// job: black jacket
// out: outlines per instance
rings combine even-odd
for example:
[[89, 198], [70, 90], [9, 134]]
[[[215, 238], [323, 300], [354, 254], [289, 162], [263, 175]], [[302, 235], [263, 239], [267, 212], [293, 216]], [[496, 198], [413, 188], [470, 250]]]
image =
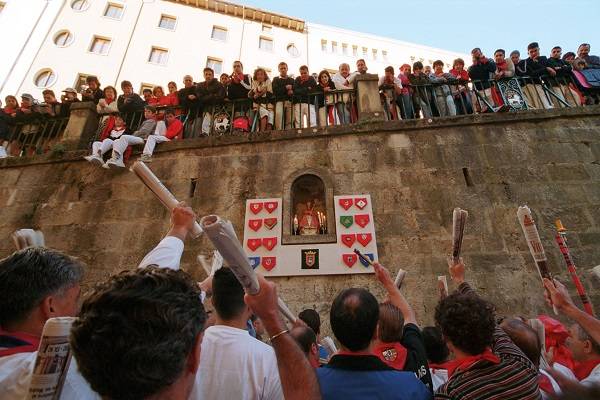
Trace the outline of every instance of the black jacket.
[[295, 79], [293, 88], [294, 92], [294, 100], [301, 103], [308, 103], [312, 104], [313, 100], [308, 98], [308, 94], [312, 92], [316, 89], [317, 85], [315, 80], [311, 75], [307, 80], [302, 83], [300, 75]]
[[475, 64], [471, 65], [468, 69], [469, 76], [472, 81], [480, 81], [473, 84], [479, 90], [486, 89], [491, 87], [489, 80], [492, 79], [497, 67], [495, 62], [491, 59], [487, 59], [487, 63], [478, 62]]
[[[200, 103], [196, 92], [198, 87], [192, 86], [187, 88], [185, 87], [178, 91], [178, 95], [179, 103], [181, 107], [184, 114], [189, 114], [187, 113], [191, 111], [193, 115], [200, 107]], [[190, 95], [195, 95], [196, 99], [192, 100], [187, 97]]]
[[211, 81], [198, 83], [196, 89], [196, 94], [202, 107], [222, 103], [226, 95], [225, 89], [218, 79], [214, 78]]
[[249, 88], [247, 88], [241, 83], [235, 83], [232, 78], [229, 84], [227, 90], [227, 95], [230, 100], [244, 99], [248, 99], [248, 93], [250, 89], [251, 85], [251, 79], [249, 75], [245, 74], [244, 75], [243, 83]]
[[[318, 108], [319, 107], [324, 107], [325, 105], [325, 99], [326, 95], [324, 91], [324, 87], [323, 87], [320, 82], [317, 86], [317, 89], [319, 93], [316, 95]], [[336, 90], [335, 85], [332, 80], [329, 80], [327, 86], [332, 90]], [[311, 101], [312, 105], [313, 101]]]
[[522, 76], [527, 76], [537, 78], [547, 75], [547, 69], [546, 71], [547, 62], [547, 58], [544, 56], [540, 56], [535, 60], [529, 58], [520, 61], [517, 66], [516, 71], [517, 75]]
[[572, 66], [568, 63], [559, 58], [559, 59], [552, 58], [548, 58], [546, 62], [546, 66], [552, 68], [556, 70], [557, 74], [556, 76], [562, 77], [567, 76], [569, 76], [572, 70]]
[[119, 96], [117, 100], [117, 104], [119, 112], [125, 113], [129, 113], [140, 112], [144, 110], [144, 101], [137, 93], [133, 93], [127, 97], [123, 94]]
[[93, 91], [89, 96], [85, 90], [82, 94], [82, 101], [92, 101], [96, 104], [98, 104], [99, 100], [103, 98], [104, 98], [104, 93], [102, 89], [98, 88], [94, 91]]
[[285, 87], [287, 85], [294, 85], [294, 79], [290, 77], [282, 78], [278, 76], [273, 79], [272, 82], [273, 94], [276, 98], [276, 100], [291, 100], [291, 96], [288, 96], [287, 91]]

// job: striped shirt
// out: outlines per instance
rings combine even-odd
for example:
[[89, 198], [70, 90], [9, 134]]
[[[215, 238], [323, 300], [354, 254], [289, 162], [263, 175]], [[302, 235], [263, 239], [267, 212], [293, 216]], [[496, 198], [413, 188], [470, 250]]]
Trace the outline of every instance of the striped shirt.
[[[492, 351], [500, 358], [501, 362], [498, 365], [485, 360], [480, 360], [464, 370], [456, 371], [448, 381], [437, 389], [435, 396], [435, 400], [448, 399], [475, 400], [519, 400], [542, 399], [538, 386], [538, 372], [535, 366], [513, 342], [500, 327], [496, 326], [493, 337]], [[458, 291], [465, 294], [470, 293], [475, 294], [475, 292], [466, 282], [459, 286]]]

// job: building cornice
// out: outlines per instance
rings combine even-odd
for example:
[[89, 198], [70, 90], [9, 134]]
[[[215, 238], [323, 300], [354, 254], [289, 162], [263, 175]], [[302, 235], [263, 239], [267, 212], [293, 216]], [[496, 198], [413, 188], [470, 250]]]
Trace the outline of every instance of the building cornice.
[[257, 8], [236, 4], [231, 2], [214, 0], [164, 0], [190, 6], [239, 18], [256, 22], [263, 23], [299, 32], [303, 32], [305, 28], [305, 21], [292, 17], [274, 13]]

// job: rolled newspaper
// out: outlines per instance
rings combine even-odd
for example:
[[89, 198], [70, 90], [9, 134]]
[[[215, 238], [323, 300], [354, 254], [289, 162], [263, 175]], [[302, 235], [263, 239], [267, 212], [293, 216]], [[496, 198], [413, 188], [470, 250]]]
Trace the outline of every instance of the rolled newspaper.
[[73, 322], [75, 318], [69, 317], [61, 317], [57, 318], [51, 318], [47, 320], [44, 326], [38, 351], [35, 362], [27, 397], [28, 400], [47, 399], [60, 399], [62, 390], [69, 366], [71, 357], [71, 350], [69, 342], [69, 333]]
[[13, 241], [17, 250], [21, 250], [30, 247], [41, 247], [45, 246], [45, 241], [43, 233], [39, 230], [27, 229], [19, 229], [12, 234]]
[[216, 249], [213, 253], [212, 263], [209, 264], [206, 256], [202, 255], [198, 255], [197, 258], [198, 263], [202, 266], [208, 276], [213, 276], [215, 271], [221, 268], [223, 264], [223, 259], [219, 252]]
[[321, 343], [328, 351], [331, 355], [335, 354], [338, 350], [332, 338], [328, 336], [321, 338]]
[[394, 282], [396, 287], [399, 289], [401, 288], [403, 281], [406, 275], [406, 271], [402, 269], [399, 269], [395, 278], [395, 280]]
[[[200, 224], [204, 232], [242, 285], [248, 294], [253, 295], [257, 294], [260, 289], [258, 280], [255, 272], [250, 265], [246, 254], [238, 239], [231, 222], [223, 220], [216, 215], [209, 215], [201, 218]], [[286, 318], [292, 322], [297, 319], [294, 315], [280, 298], [278, 298], [278, 307], [280, 311]]]
[[453, 243], [452, 255], [454, 263], [458, 262], [460, 257], [464, 231], [465, 226], [468, 215], [468, 212], [459, 208], [455, 208], [453, 211], [453, 238], [452, 245]]
[[448, 295], [448, 285], [447, 280], [445, 275], [441, 275], [443, 276], [438, 276], [437, 281], [438, 279], [438, 288], [440, 299], [441, 300], [447, 297]]
[[[131, 169], [146, 186], [161, 202], [167, 209], [172, 210], [178, 206], [179, 202], [167, 188], [162, 183], [150, 169], [142, 162], [137, 161], [132, 165]], [[191, 231], [192, 238], [197, 238], [203, 233], [200, 225], [195, 221]]]
[[197, 257], [197, 261], [202, 267], [208, 276], [212, 275], [211, 274], [211, 265], [208, 264], [208, 261], [206, 256], [204, 255], [198, 255]]
[[[517, 216], [525, 237], [531, 254], [536, 265], [540, 278], [546, 278], [552, 280], [552, 276], [547, 265], [547, 259], [535, 222], [532, 217], [530, 209], [526, 205], [518, 208]], [[555, 314], [558, 314], [558, 310], [553, 305], [553, 310]]]

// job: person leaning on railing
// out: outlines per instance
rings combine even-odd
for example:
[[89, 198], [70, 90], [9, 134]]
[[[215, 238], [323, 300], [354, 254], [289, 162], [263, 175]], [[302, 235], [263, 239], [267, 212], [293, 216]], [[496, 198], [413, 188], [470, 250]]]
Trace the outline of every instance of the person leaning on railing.
[[250, 91], [248, 93], [248, 97], [253, 100], [253, 112], [258, 113], [259, 125], [259, 131], [268, 131], [272, 129], [274, 118], [272, 99], [273, 93], [272, 84], [264, 68], [257, 68], [254, 72]]
[[[337, 90], [350, 90], [354, 89], [354, 79], [359, 72], [350, 73], [350, 66], [346, 63], [341, 63], [337, 72], [332, 78], [333, 81]], [[336, 107], [340, 120], [341, 124], [349, 124], [351, 121], [351, 109], [352, 105], [349, 93], [344, 93], [336, 99]], [[366, 64], [364, 64], [364, 60], [358, 60], [363, 62], [361, 64], [361, 69], [366, 74]]]
[[275, 77], [272, 81], [273, 94], [275, 97], [275, 130], [290, 129], [292, 126], [292, 102], [294, 79], [288, 75], [288, 65], [284, 62], [280, 62], [278, 66], [279, 76]]
[[319, 73], [318, 77], [316, 101], [318, 108], [318, 114], [319, 126], [323, 127], [327, 126], [336, 125], [336, 118], [339, 124], [339, 120], [335, 110], [335, 95], [331, 93], [336, 90], [335, 86], [327, 70], [323, 70]]
[[[491, 58], [487, 58], [482, 52], [480, 48], [474, 48], [471, 52], [473, 64], [468, 69], [469, 76], [473, 83], [473, 87], [482, 98], [483, 98], [493, 107], [495, 106], [491, 94], [491, 79], [496, 70], [496, 64]], [[488, 105], [479, 101], [475, 100], [474, 103], [480, 112], [488, 112]]]
[[400, 110], [402, 102], [402, 94], [403, 86], [401, 80], [394, 76], [394, 68], [391, 66], [386, 67], [384, 76], [380, 77], [378, 82], [380, 93], [382, 94], [385, 108], [384, 109], [388, 115], [388, 119], [393, 120], [397, 120], [401, 119], [399, 110]]
[[403, 64], [400, 68], [400, 72], [397, 77], [401, 82], [402, 86], [401, 101], [402, 99], [401, 108], [400, 106], [401, 111], [402, 119], [411, 119], [415, 118], [415, 109], [412, 98], [412, 90], [410, 87], [410, 82], [407, 75], [411, 73], [411, 66], [408, 64]]
[[423, 65], [419, 60], [413, 64], [413, 73], [409, 74], [408, 77], [410, 83], [414, 91], [413, 97], [415, 102], [417, 102], [423, 114], [423, 118], [430, 118], [433, 116], [427, 86], [431, 83], [428, 76], [423, 71]]
[[553, 107], [546, 95], [542, 86], [542, 77], [548, 76], [549, 72], [546, 65], [547, 60], [545, 56], [540, 56], [540, 50], [537, 42], [533, 42], [528, 45], [528, 51], [529, 57], [519, 63], [517, 70], [517, 75], [522, 75], [525, 84], [522, 88], [526, 96], [529, 101], [528, 105], [537, 109], [548, 109]]
[[[317, 126], [315, 105], [310, 103], [309, 94], [316, 88], [317, 84], [314, 78], [309, 73], [308, 66], [302, 65], [299, 69], [300, 75], [295, 80], [293, 89], [294, 93], [294, 108], [295, 128], [304, 128], [308, 126], [313, 127]], [[306, 118], [308, 121], [304, 122]]]
[[[546, 63], [547, 68], [553, 69], [556, 73], [554, 77], [547, 80], [549, 84], [550, 88], [557, 97], [571, 106], [582, 105], [577, 103], [578, 95], [572, 92], [569, 84], [572, 77], [572, 66], [561, 58], [562, 53], [562, 49], [559, 45], [552, 48], [549, 59], [548, 57]], [[559, 107], [567, 107], [561, 101], [557, 101]]]
[[214, 110], [214, 106], [218, 104], [222, 104], [225, 98], [225, 88], [214, 76], [214, 71], [207, 66], [203, 71], [205, 81], [197, 84], [196, 91], [196, 95], [201, 106], [203, 115], [201, 131], [203, 136], [207, 136], [210, 134]]
[[470, 93], [467, 85], [469, 81], [469, 73], [464, 69], [465, 63], [462, 58], [458, 58], [453, 61], [453, 67], [450, 71], [459, 84], [451, 86], [452, 91], [457, 112], [458, 115], [472, 114], [473, 112], [472, 101]]
[[433, 87], [435, 98], [436, 106], [441, 117], [448, 116], [455, 116], [457, 112], [453, 97], [449, 85], [444, 83], [455, 83], [455, 79], [453, 75], [449, 73], [445, 73], [443, 70], [444, 63], [440, 60], [436, 60], [433, 64], [434, 71], [429, 76], [430, 82], [437, 84]]
[[130, 113], [143, 112], [144, 106], [144, 101], [138, 94], [134, 93], [132, 84], [129, 80], [125, 80], [121, 82], [121, 87], [123, 94], [119, 95], [117, 101], [118, 111], [122, 113]]

